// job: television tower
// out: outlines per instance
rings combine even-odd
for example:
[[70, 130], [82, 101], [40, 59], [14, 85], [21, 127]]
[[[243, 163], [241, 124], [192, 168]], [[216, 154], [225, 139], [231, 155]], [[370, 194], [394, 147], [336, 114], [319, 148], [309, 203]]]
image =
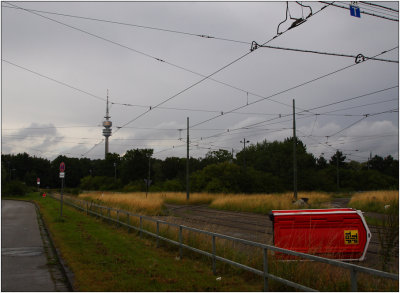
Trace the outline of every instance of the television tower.
[[112, 124], [112, 122], [108, 119], [112, 117], [109, 116], [109, 110], [108, 103], [109, 105], [108, 98], [108, 91], [107, 89], [107, 93], [106, 112], [106, 116], [104, 116], [105, 120], [103, 122], [104, 129], [103, 130], [103, 135], [105, 138], [105, 157], [109, 151], [109, 144], [108, 139], [111, 135], [112, 129], [111, 130]]

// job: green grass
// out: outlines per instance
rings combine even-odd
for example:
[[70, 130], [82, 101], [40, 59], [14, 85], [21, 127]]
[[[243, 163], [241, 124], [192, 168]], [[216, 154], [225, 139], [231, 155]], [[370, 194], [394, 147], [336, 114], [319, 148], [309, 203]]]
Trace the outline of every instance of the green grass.
[[[184, 250], [183, 260], [176, 258], [179, 254], [178, 247], [161, 242], [161, 248], [156, 248], [156, 240], [152, 238], [141, 238], [135, 233], [127, 233], [126, 229], [121, 229], [64, 205], [63, 217], [60, 221], [59, 212], [60, 203], [50, 198], [39, 198], [36, 193], [30, 195], [27, 199], [34, 199], [40, 206], [41, 212], [61, 253], [63, 258], [75, 275], [75, 291], [262, 291], [262, 278], [229, 265], [217, 261], [217, 275], [213, 275], [211, 269], [211, 261], [206, 257]], [[276, 275], [322, 291], [350, 291], [349, 274], [347, 270], [312, 262], [299, 262], [295, 261], [287, 262], [276, 261], [273, 256], [269, 255], [269, 271]], [[262, 270], [262, 253], [261, 249], [249, 248], [243, 250], [233, 247], [221, 239], [217, 244], [218, 255], [249, 265]], [[361, 291], [398, 291], [398, 282], [373, 277], [369, 275], [359, 274], [358, 284]], [[195, 247], [206, 245], [206, 239], [194, 237], [184, 234], [185, 243]], [[270, 281], [270, 291], [293, 291], [293, 288], [285, 286], [274, 281]], [[221, 281], [216, 281], [218, 275], [222, 277]]]
[[50, 198], [38, 198], [37, 194], [32, 194], [24, 199], [34, 200], [40, 205], [40, 210], [54, 240], [56, 245], [60, 250], [63, 258], [75, 276], [74, 287], [75, 291], [260, 291], [262, 287], [261, 278], [258, 282], [253, 280], [250, 284], [238, 275], [230, 276], [223, 276], [218, 282], [210, 269], [212, 264], [187, 258], [177, 259], [178, 254], [178, 248], [168, 250], [155, 248], [155, 241], [148, 240], [139, 238], [136, 234], [129, 234], [126, 230], [120, 229], [77, 211], [65, 205], [63, 209], [63, 221], [60, 221], [60, 203]]

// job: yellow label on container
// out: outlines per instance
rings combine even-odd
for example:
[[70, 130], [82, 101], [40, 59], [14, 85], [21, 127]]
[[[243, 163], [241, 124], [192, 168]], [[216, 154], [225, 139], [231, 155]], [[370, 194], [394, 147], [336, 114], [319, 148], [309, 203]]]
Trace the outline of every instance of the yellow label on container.
[[344, 230], [344, 238], [345, 244], [349, 245], [352, 244], [357, 244], [359, 243], [358, 236], [358, 230]]

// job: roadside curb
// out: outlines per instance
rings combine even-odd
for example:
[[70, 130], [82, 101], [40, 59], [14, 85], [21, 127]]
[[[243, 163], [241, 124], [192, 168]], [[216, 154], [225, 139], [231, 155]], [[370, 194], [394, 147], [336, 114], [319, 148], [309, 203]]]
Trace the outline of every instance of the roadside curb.
[[68, 267], [63, 260], [59, 251], [54, 245], [54, 241], [44, 220], [40, 211], [40, 209], [37, 203], [33, 201], [28, 200], [28, 202], [30, 202], [34, 204], [36, 208], [36, 211], [38, 216], [38, 220], [40, 223], [40, 227], [43, 231], [48, 240], [49, 245], [50, 243], [50, 248], [58, 261], [59, 267], [64, 278], [67, 287], [69, 291], [73, 292], [74, 291], [73, 284], [74, 276], [72, 272]]

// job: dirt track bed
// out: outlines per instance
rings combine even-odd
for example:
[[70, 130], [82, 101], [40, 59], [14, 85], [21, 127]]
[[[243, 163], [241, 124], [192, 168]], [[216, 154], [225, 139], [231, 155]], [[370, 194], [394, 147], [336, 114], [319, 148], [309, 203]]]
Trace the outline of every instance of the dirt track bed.
[[[235, 237], [257, 242], [273, 245], [272, 222], [269, 217], [270, 216], [250, 213], [226, 211], [211, 209], [204, 205], [183, 205], [167, 204], [165, 205], [169, 212], [170, 216], [157, 218], [178, 224], [189, 226], [205, 230], [228, 235]], [[369, 245], [365, 261], [361, 262], [355, 262], [355, 264], [377, 269], [381, 269], [381, 259], [378, 253], [379, 249], [378, 227], [369, 226], [372, 236], [371, 241]], [[331, 207], [346, 207], [349, 199], [340, 198], [333, 201]], [[392, 258], [393, 267], [398, 267], [398, 246]]]

